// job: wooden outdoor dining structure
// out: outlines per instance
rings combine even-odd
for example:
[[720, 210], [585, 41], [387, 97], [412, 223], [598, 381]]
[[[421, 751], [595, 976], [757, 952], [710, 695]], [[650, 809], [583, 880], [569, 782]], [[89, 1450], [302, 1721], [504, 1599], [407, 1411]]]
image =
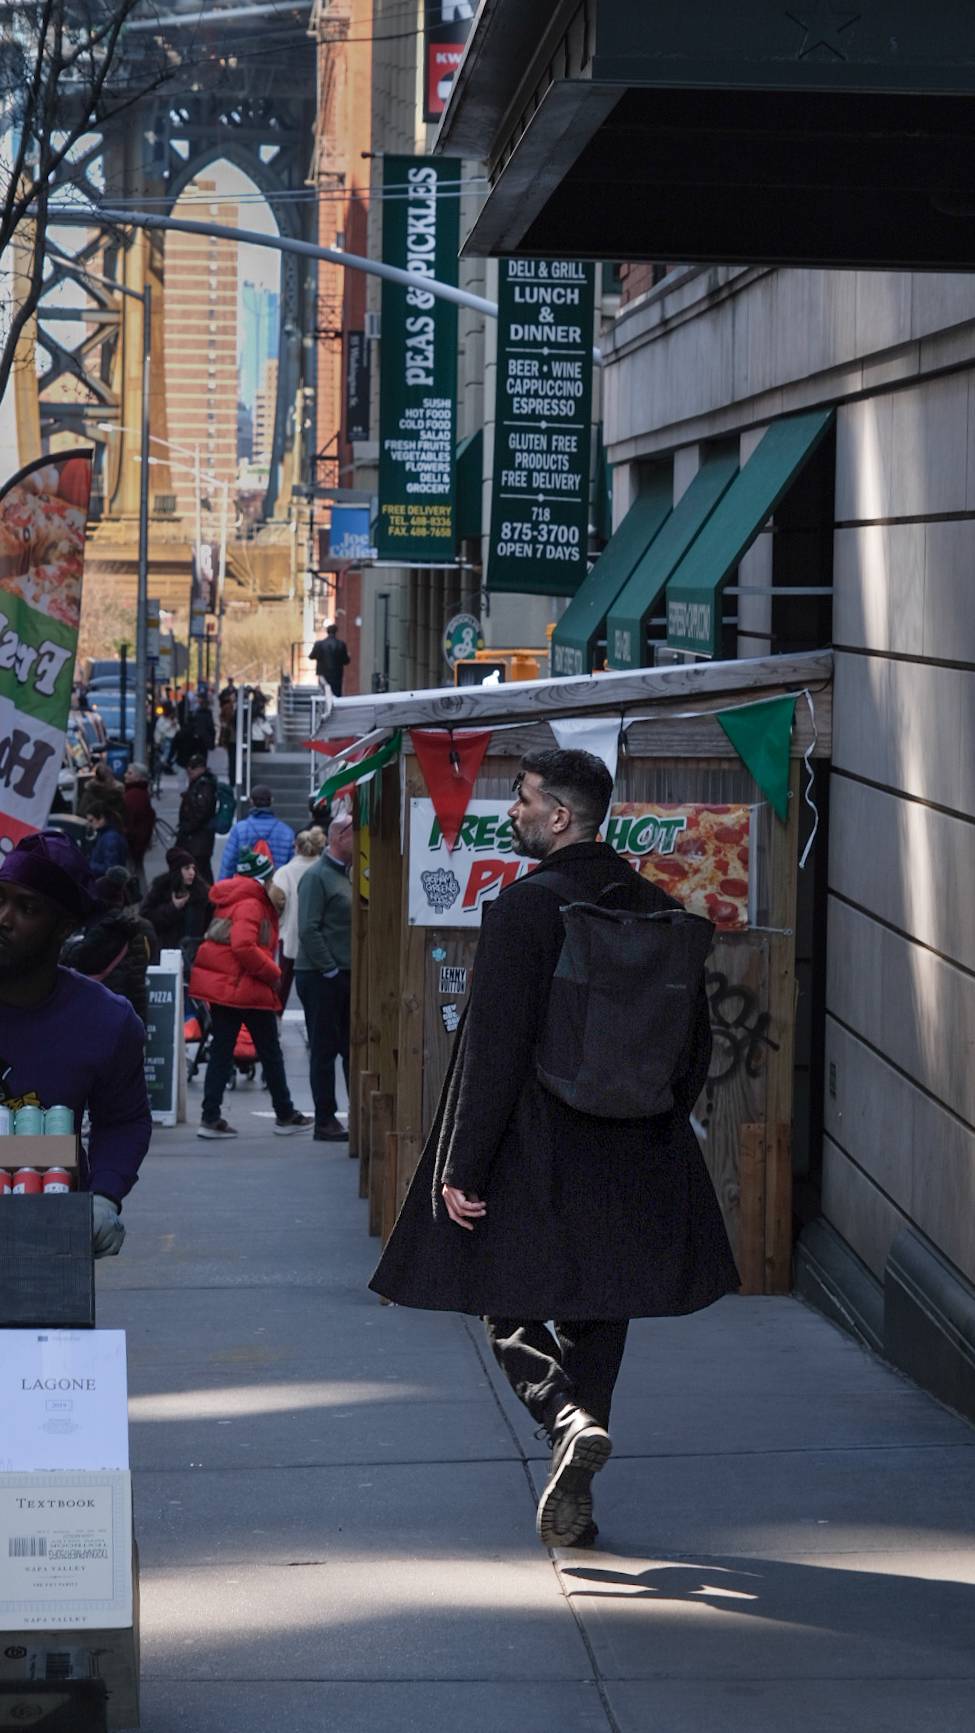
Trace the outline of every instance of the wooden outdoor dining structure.
[[[717, 930], [707, 971], [714, 1046], [708, 1083], [694, 1113], [696, 1128], [724, 1213], [746, 1293], [782, 1293], [791, 1287], [794, 1086], [796, 1061], [797, 927], [809, 894], [799, 895], [799, 854], [825, 801], [831, 742], [832, 655], [825, 651], [488, 687], [444, 688], [338, 699], [318, 733], [324, 743], [401, 730], [401, 752], [353, 793], [358, 845], [354, 876], [349, 1130], [372, 1234], [387, 1238], [420, 1157], [472, 979], [482, 902], [521, 869], [505, 835], [504, 818], [522, 753], [556, 745], [552, 724], [566, 718], [618, 721], [621, 743], [609, 840], [660, 833], [660, 809], [690, 813], [688, 836], [699, 816], [718, 837], [736, 834], [715, 808], [748, 818], [747, 895], [743, 892], [731, 926]], [[411, 736], [412, 730], [491, 730], [457, 851], [450, 853], [442, 841]], [[719, 723], [716, 715], [792, 694], [797, 698], [788, 750], [788, 812], [783, 822]], [[822, 826], [807, 872], [822, 858]]]

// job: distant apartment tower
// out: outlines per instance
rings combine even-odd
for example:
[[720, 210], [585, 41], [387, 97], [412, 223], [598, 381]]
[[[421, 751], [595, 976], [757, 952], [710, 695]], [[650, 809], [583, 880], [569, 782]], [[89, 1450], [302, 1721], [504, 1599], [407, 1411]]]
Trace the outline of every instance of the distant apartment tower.
[[252, 460], [257, 467], [270, 466], [272, 460], [277, 393], [278, 363], [276, 357], [265, 360], [261, 383], [254, 398]]
[[246, 278], [242, 283], [240, 296], [241, 322], [238, 337], [240, 346], [239, 369], [239, 396], [250, 408], [262, 383], [266, 361], [278, 357], [280, 328], [280, 294]]
[[[199, 446], [201, 467], [235, 488], [237, 467], [237, 417], [238, 265], [235, 245], [212, 237], [174, 232], [167, 234], [165, 257], [165, 337], [167, 413], [170, 440], [187, 451]], [[195, 180], [187, 190], [188, 215], [228, 226], [239, 225], [237, 201], [217, 199], [213, 180]], [[172, 454], [172, 487], [180, 516], [192, 520], [197, 507], [193, 475], [177, 464], [192, 467], [193, 458], [180, 452]], [[204, 482], [202, 492], [212, 499], [213, 486]], [[200, 195], [214, 195], [209, 203], [201, 201]]]

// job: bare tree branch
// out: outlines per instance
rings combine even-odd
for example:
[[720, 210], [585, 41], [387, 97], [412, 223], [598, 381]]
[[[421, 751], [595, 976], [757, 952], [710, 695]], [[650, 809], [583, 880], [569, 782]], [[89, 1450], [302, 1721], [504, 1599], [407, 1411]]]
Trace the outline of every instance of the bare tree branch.
[[[139, 53], [133, 61], [127, 57], [122, 32], [140, 0], [38, 0], [34, 10], [25, 8], [4, 47], [11, 71], [6, 106], [14, 109], [14, 160], [0, 164], [0, 254], [6, 253], [23, 225], [29, 221], [30, 264], [21, 301], [14, 307], [12, 280], [10, 315], [0, 351], [0, 397], [6, 389], [19, 342], [44, 292], [43, 270], [51, 197], [83, 180], [86, 164], [74, 165], [71, 159], [86, 132], [111, 125], [144, 98], [161, 89], [179, 67], [160, 45], [156, 63]], [[18, 79], [18, 62], [25, 75]]]

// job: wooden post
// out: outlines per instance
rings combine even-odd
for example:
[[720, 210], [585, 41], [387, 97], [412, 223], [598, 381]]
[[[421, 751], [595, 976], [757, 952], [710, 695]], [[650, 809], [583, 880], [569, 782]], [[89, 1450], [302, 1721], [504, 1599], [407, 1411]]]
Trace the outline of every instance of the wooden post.
[[369, 1105], [373, 1093], [378, 1090], [379, 1078], [375, 1070], [359, 1073], [358, 1085], [359, 1163], [359, 1197], [366, 1198], [369, 1194], [369, 1177], [371, 1146], [371, 1130]]
[[362, 1072], [370, 1070], [368, 998], [369, 977], [368, 958], [368, 933], [369, 911], [368, 899], [363, 894], [363, 877], [369, 853], [369, 823], [362, 824], [360, 819], [357, 835], [356, 853], [352, 869], [355, 876], [353, 891], [350, 1028], [349, 1101], [349, 1156], [358, 1160], [361, 1130], [359, 1077]]
[[398, 1137], [395, 1131], [390, 1131], [387, 1138], [384, 1191], [383, 1202], [382, 1237], [384, 1245], [391, 1234], [397, 1214], [398, 1176]]
[[393, 1122], [394, 1097], [388, 1092], [376, 1091], [371, 1094], [369, 1100], [370, 1124], [370, 1158], [368, 1187], [369, 1207], [369, 1233], [374, 1236], [381, 1235], [383, 1224], [383, 1208], [387, 1155], [387, 1141]]
[[766, 1128], [763, 1122], [740, 1125], [738, 1151], [738, 1189], [739, 1193], [737, 1261], [743, 1294], [762, 1294], [765, 1290], [766, 1176]]
[[773, 820], [769, 886], [769, 925], [774, 929], [769, 939], [768, 1003], [771, 1033], [778, 1046], [769, 1056], [766, 1099], [766, 1156], [765, 1291], [773, 1295], [791, 1291], [792, 1245], [792, 1196], [791, 1139], [796, 1002], [795, 941], [798, 859], [799, 760], [790, 763], [790, 800], [788, 824]]
[[[397, 1153], [396, 1208], [401, 1206], [422, 1151], [423, 1082], [424, 1074], [424, 1003], [426, 988], [426, 960], [429, 929], [409, 925], [409, 862], [403, 874], [400, 979], [400, 1000], [398, 1010], [398, 1042], [399, 1062], [396, 1111]], [[409, 813], [409, 800], [426, 796], [425, 783], [416, 760], [412, 755], [406, 761], [405, 799]]]

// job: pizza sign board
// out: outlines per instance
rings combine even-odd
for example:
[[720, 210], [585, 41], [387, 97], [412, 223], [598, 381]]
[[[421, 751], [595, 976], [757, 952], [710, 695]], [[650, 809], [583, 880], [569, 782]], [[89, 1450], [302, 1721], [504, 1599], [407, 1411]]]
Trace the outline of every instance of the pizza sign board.
[[[746, 805], [627, 802], [613, 804], [604, 837], [642, 874], [668, 890], [692, 912], [703, 914], [724, 931], [744, 931], [751, 922], [751, 809]], [[480, 927], [482, 907], [535, 865], [515, 853], [506, 800], [473, 799], [463, 820], [457, 847], [448, 852], [431, 800], [413, 799], [410, 804], [409, 924], [436, 927]]]

